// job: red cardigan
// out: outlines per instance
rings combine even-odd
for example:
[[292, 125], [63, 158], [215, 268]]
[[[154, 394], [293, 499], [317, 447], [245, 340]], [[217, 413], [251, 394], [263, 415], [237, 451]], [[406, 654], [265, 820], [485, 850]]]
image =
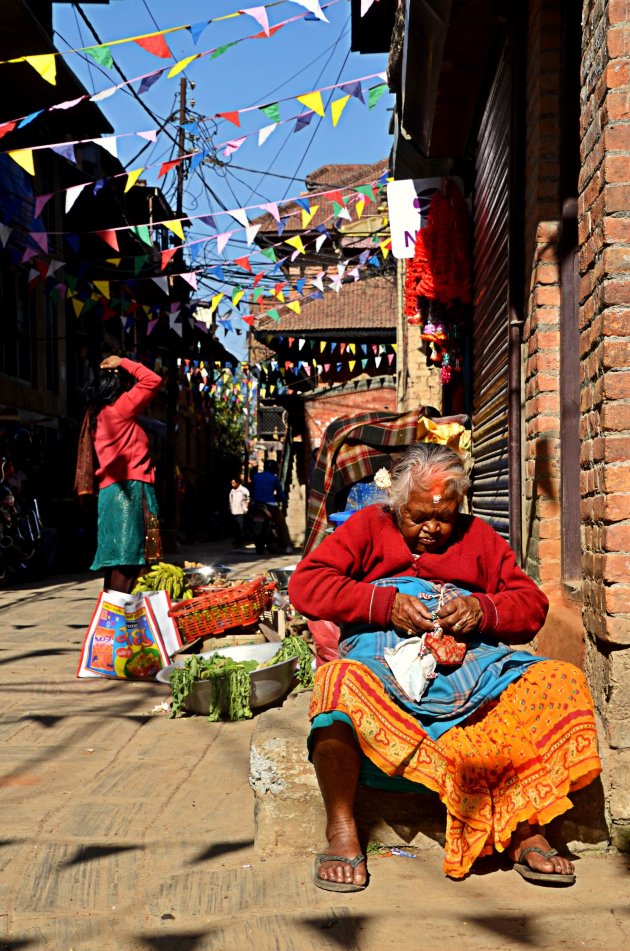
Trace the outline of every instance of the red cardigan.
[[292, 604], [307, 617], [342, 623], [362, 622], [384, 628], [389, 627], [396, 587], [375, 587], [368, 582], [403, 575], [417, 576], [431, 581], [450, 582], [474, 593], [481, 605], [483, 613], [480, 631], [507, 643], [527, 643], [543, 625], [548, 609], [548, 600], [534, 582], [517, 566], [514, 551], [483, 519], [461, 514], [449, 547], [440, 553], [425, 553], [414, 559], [392, 515], [380, 506], [371, 505], [357, 512], [325, 539], [297, 565], [289, 584], [289, 594]]
[[95, 473], [100, 489], [122, 481], [137, 480], [153, 484], [155, 476], [150, 457], [148, 438], [137, 419], [141, 412], [149, 403], [162, 383], [161, 377], [139, 363], [123, 358], [119, 364], [137, 380], [130, 390], [124, 393], [112, 404], [103, 408], [98, 415], [94, 435], [94, 445], [99, 465]]

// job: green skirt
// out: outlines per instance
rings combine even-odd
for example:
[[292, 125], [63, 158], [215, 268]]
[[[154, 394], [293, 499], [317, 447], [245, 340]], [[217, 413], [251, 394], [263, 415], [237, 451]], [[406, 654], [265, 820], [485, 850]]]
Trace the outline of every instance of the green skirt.
[[148, 512], [157, 515], [158, 507], [153, 485], [137, 480], [130, 480], [110, 485], [98, 492], [98, 544], [91, 570], [128, 565], [142, 565], [146, 564], [145, 551], [145, 532], [144, 500]]

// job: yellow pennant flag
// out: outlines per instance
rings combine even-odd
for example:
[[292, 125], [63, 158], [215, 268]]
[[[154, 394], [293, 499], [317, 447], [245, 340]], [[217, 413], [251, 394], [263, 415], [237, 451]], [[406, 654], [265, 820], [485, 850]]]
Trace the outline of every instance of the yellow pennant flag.
[[353, 371], [356, 364], [356, 361], [354, 360], [350, 361], [349, 360], [348, 366], [351, 373]]
[[392, 350], [393, 350], [395, 354], [397, 350], [397, 345], [398, 344], [394, 343], [392, 345], [391, 343]]
[[72, 301], [72, 303], [76, 316], [79, 317], [83, 309], [84, 303], [80, 300], [75, 297]]
[[178, 237], [183, 241], [185, 238], [181, 222], [180, 220], [174, 219], [176, 220], [166, 221], [162, 222], [163, 225], [171, 231]]
[[326, 341], [320, 341], [320, 353], [321, 353], [325, 350], [327, 343]]
[[198, 58], [200, 54], [195, 54], [182, 60], [175, 64], [167, 74], [167, 78], [171, 78], [183, 71], [191, 62]]
[[356, 345], [353, 343], [349, 343], [347, 348], [350, 353], [355, 354], [356, 350]]
[[325, 114], [322, 98], [320, 91], [316, 91], [296, 97], [297, 101], [301, 103], [317, 114], [323, 117]]
[[295, 237], [287, 239], [285, 243], [295, 248], [300, 253], [304, 255], [305, 251], [302, 240], [300, 236], [295, 236]]
[[212, 297], [211, 302], [211, 313], [214, 313], [224, 295], [221, 291]]
[[315, 215], [319, 207], [318, 205], [314, 205], [316, 206], [311, 206], [310, 211], [302, 210], [302, 226], [304, 229], [307, 228], [310, 223]]
[[239, 302], [243, 297], [245, 292], [242, 289], [235, 292], [232, 298], [232, 303], [234, 307], [237, 307]]
[[128, 172], [127, 181], [124, 191], [126, 193], [135, 185], [137, 180], [144, 170], [144, 168], [140, 168]]
[[282, 291], [278, 291], [276, 295], [277, 300], [281, 302], [283, 304], [285, 300], [284, 295]]
[[286, 304], [287, 308], [297, 314], [301, 314], [301, 306], [299, 301], [293, 301]]
[[24, 61], [33, 67], [44, 80], [54, 85], [56, 84], [56, 54], [43, 54], [24, 57]]
[[336, 100], [331, 103], [331, 116], [333, 127], [337, 125], [345, 107], [350, 98], [350, 95], [346, 95], [341, 98]]
[[360, 198], [355, 204], [355, 208], [357, 219], [360, 219], [363, 213], [365, 206], [365, 200]]
[[35, 174], [33, 155], [32, 149], [23, 149], [21, 150], [9, 151], [8, 153], [13, 160], [31, 175]]
[[107, 263], [111, 263], [114, 267], [118, 267], [120, 264], [122, 259], [119, 257], [113, 257], [115, 258], [106, 259]]
[[109, 300], [110, 294], [110, 281], [93, 281], [94, 286], [98, 289], [101, 295]]
[[379, 244], [379, 246], [383, 255], [383, 259], [386, 260], [390, 252], [390, 245], [389, 241], [384, 241]]

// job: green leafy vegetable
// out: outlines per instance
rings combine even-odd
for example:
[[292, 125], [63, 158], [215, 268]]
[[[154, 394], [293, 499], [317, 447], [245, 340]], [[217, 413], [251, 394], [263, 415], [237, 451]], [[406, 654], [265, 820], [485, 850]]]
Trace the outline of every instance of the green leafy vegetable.
[[269, 660], [260, 665], [260, 668], [268, 667], [297, 656], [299, 661], [298, 667], [296, 671], [296, 678], [300, 687], [306, 689], [312, 687], [314, 680], [312, 666], [312, 654], [306, 642], [300, 637], [292, 635], [285, 638], [278, 652]]

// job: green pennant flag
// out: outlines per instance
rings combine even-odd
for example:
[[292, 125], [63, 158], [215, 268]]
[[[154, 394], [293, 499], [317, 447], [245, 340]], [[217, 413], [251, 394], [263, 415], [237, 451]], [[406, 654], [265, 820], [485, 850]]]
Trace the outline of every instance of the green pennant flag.
[[95, 301], [90, 297], [84, 302], [83, 313], [87, 313], [88, 311], [94, 307], [95, 307], [97, 302]]
[[368, 108], [371, 110], [378, 102], [388, 89], [386, 82], [373, 87], [368, 90]]
[[138, 225], [130, 228], [131, 232], [135, 234], [142, 241], [146, 244], [152, 247], [152, 243], [150, 235], [149, 228], [147, 225]]
[[272, 122], [277, 123], [280, 121], [280, 116], [279, 103], [276, 102], [265, 106], [259, 107], [259, 110], [262, 112], [272, 120]]
[[276, 309], [271, 309], [271, 310], [267, 312], [267, 316], [271, 317], [274, 321], [278, 322], [280, 320], [280, 316], [278, 310]]
[[345, 208], [345, 204], [340, 204], [337, 202], [333, 201], [333, 213], [334, 217], [338, 217], [341, 211]]
[[77, 286], [78, 281], [77, 277], [69, 274], [66, 279], [68, 285], [71, 291], [75, 291]]
[[217, 48], [211, 55], [211, 59], [214, 59], [220, 56], [224, 53], [230, 48], [235, 45], [237, 41], [234, 41]]
[[98, 65], [111, 69], [114, 65], [110, 47], [106, 45], [102, 45], [84, 49], [83, 52], [87, 53]]
[[368, 360], [366, 359], [362, 359], [361, 361], [362, 369], [365, 369], [367, 366]]
[[261, 249], [260, 253], [265, 256], [269, 260], [274, 263], [277, 261], [277, 257], [273, 248], [267, 248], [265, 249]]
[[375, 196], [374, 191], [371, 185], [364, 185], [360, 186], [356, 186], [355, 191], [356, 191], [364, 195], [372, 201], [375, 201]]
[[253, 302], [257, 302], [260, 298], [265, 296], [265, 289], [259, 286], [254, 289], [253, 296]]
[[133, 257], [134, 265], [134, 275], [138, 275], [147, 261], [149, 256], [143, 255]]

